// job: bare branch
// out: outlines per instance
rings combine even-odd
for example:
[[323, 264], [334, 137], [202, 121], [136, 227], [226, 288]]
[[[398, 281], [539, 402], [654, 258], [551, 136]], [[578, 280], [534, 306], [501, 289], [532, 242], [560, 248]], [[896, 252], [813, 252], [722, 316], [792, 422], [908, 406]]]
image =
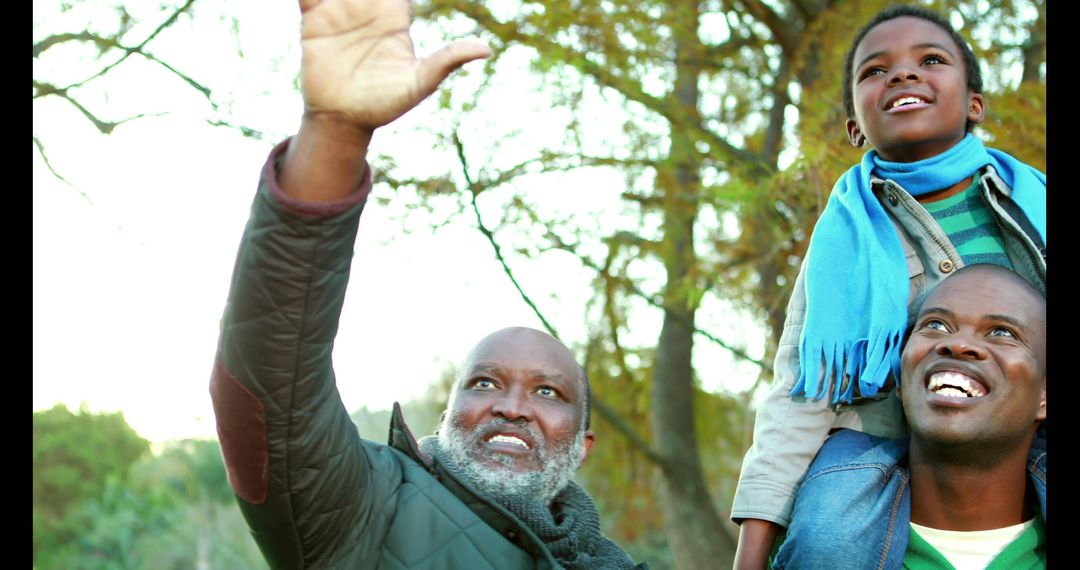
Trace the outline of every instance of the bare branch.
[[56, 45], [70, 41], [83, 41], [95, 43], [99, 43], [101, 37], [86, 31], [85, 31], [78, 33], [68, 33], [52, 35], [33, 45], [33, 57], [38, 58], [42, 52]]
[[523, 290], [503, 256], [499, 245], [494, 238], [494, 234], [484, 223], [476, 201], [480, 190], [474, 185], [465, 157], [463, 145], [455, 129], [453, 136], [453, 140], [466, 182], [471, 195], [472, 208], [476, 218], [477, 227], [488, 240], [493, 249], [497, 259], [519, 294], [540, 320], [549, 333], [557, 339], [559, 335], [552, 324], [546, 319], [532, 300]]
[[43, 143], [35, 136], [33, 139], [34, 144], [38, 151], [44, 163], [53, 176], [80, 194], [88, 203], [93, 204], [92, 200], [83, 192], [77, 189], [67, 180], [56, 171], [49, 160], [45, 151]]
[[67, 87], [69, 89], [80, 86], [103, 75], [120, 64], [130, 56], [135, 53], [142, 53], [142, 49], [161, 32], [175, 22], [181, 14], [188, 10], [196, 0], [187, 0], [184, 4], [175, 11], [147, 37], [143, 41], [133, 48], [120, 48], [126, 52], [119, 59], [88, 78]]
[[638, 450], [651, 462], [661, 467], [666, 467], [668, 463], [664, 457], [658, 452], [634, 430], [633, 426], [629, 425], [618, 413], [599, 398], [594, 396], [591, 402], [594, 410], [634, 445], [634, 449]]
[[[532, 300], [523, 290], [503, 256], [499, 245], [494, 238], [494, 234], [484, 223], [477, 204], [477, 197], [480, 192], [479, 187], [475, 185], [470, 174], [462, 143], [455, 130], [453, 140], [471, 196], [471, 202], [478, 228], [491, 245], [498, 261], [519, 294], [540, 320], [548, 332], [555, 338], [560, 338], [553, 325], [546, 319]], [[594, 396], [591, 401], [594, 409], [618, 431], [630, 440], [639, 451], [649, 460], [660, 465], [664, 464], [664, 458], [650, 446], [615, 410], [608, 406], [599, 398]]]
[[256, 129], [241, 125], [237, 125], [218, 119], [213, 120], [207, 119], [207, 123], [211, 125], [211, 126], [224, 127], [237, 130], [245, 137], [260, 141], [264, 141], [266, 137], [265, 133]]
[[77, 109], [103, 134], [108, 135], [118, 126], [126, 122], [136, 119], [148, 116], [159, 116], [166, 113], [148, 114], [139, 114], [114, 122], [104, 121], [98, 118], [75, 99], [68, 94], [66, 88], [58, 88], [46, 83], [39, 82], [35, 80], [32, 84], [37, 91], [34, 95], [34, 99], [51, 95], [57, 96], [67, 101]]
[[[695, 333], [699, 334], [743, 360], [750, 362], [771, 373], [773, 372], [772, 366], [764, 361], [754, 358], [741, 349], [730, 344], [710, 333], [694, 325], [692, 329]], [[566, 243], [549, 229], [547, 233], [556, 248], [572, 254], [578, 258], [584, 266], [602, 274], [604, 269], [594, 261], [585, 256], [578, 253], [574, 246]], [[617, 282], [629, 292], [642, 299], [655, 308], [664, 309], [663, 303], [655, 299], [653, 295], [644, 292], [634, 283], [628, 280], [620, 279]]]
[[469, 2], [453, 6], [454, 10], [470, 18], [505, 43], [518, 43], [558, 57], [583, 73], [593, 78], [599, 85], [614, 89], [630, 100], [643, 105], [679, 127], [688, 129], [690, 133], [736, 161], [741, 161], [769, 172], [775, 171], [773, 166], [756, 154], [735, 146], [716, 133], [704, 127], [701, 121], [682, 116], [681, 109], [664, 98], [655, 97], [645, 92], [639, 83], [612, 72], [612, 68], [594, 62], [581, 52], [555, 42], [545, 36], [525, 33], [515, 22], [501, 23], [482, 2]]
[[[178, 70], [152, 54], [145, 51], [142, 46], [130, 47], [122, 45], [116, 38], [105, 37], [88, 32], [83, 32], [78, 34], [63, 34], [52, 36], [34, 45], [34, 57], [38, 57], [40, 53], [52, 46], [63, 42], [76, 40], [93, 43], [101, 48], [114, 48], [125, 52], [125, 57], [134, 54], [140, 55], [161, 66], [178, 77], [190, 86], [204, 95], [215, 109], [217, 106], [211, 98], [211, 90], [184, 73]], [[85, 80], [76, 84], [63, 88], [67, 90], [81, 85], [90, 80]]]

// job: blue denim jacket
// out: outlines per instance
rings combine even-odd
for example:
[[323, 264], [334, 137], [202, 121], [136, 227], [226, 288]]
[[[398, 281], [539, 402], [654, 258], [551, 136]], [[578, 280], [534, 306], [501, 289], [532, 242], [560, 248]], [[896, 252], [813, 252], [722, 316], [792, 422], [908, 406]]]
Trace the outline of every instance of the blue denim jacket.
[[[797, 494], [791, 522], [786, 537], [773, 562], [773, 568], [807, 568], [900, 569], [906, 552], [910, 519], [910, 475], [907, 468], [908, 438], [888, 440], [845, 428], [832, 435], [822, 447]], [[1028, 475], [1039, 501], [1039, 509], [1045, 522], [1046, 512], [1046, 458], [1045, 429], [1041, 425], [1029, 453]]]

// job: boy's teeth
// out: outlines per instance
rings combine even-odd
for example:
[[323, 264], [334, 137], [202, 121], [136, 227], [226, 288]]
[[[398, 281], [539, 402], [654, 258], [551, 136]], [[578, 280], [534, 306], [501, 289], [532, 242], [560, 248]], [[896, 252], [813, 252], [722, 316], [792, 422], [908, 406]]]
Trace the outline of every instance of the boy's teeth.
[[489, 442], [497, 442], [508, 443], [518, 445], [528, 449], [529, 447], [524, 441], [518, 438], [510, 436], [500, 435], [496, 435], [489, 439]]
[[916, 97], [904, 97], [899, 99], [893, 103], [892, 107], [894, 108], [903, 105], [915, 103], [920, 103], [924, 101]]

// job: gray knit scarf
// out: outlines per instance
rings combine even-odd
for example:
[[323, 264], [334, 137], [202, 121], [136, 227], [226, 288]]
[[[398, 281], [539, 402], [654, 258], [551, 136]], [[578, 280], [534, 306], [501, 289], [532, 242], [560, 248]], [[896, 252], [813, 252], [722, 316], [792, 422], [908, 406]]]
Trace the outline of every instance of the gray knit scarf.
[[[578, 485], [572, 481], [553, 499], [550, 509], [534, 498], [519, 495], [507, 496], [489, 496], [516, 516], [541, 539], [561, 567], [567, 570], [635, 569], [633, 561], [620, 547], [601, 533], [598, 513], [592, 498]], [[443, 449], [435, 437], [425, 437], [418, 442], [422, 452], [433, 458], [460, 481], [465, 481], [475, 489], [475, 484], [457, 468], [455, 463]]]

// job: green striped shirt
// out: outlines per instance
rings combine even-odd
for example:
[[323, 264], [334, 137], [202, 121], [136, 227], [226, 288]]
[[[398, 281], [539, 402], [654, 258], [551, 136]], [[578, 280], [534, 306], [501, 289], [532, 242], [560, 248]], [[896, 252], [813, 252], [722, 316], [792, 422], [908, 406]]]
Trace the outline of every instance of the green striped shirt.
[[977, 176], [972, 185], [961, 193], [938, 201], [922, 204], [925, 208], [937, 221], [955, 247], [966, 265], [981, 263], [992, 263], [1013, 269], [1005, 251], [1003, 240], [996, 222], [980, 195]]

